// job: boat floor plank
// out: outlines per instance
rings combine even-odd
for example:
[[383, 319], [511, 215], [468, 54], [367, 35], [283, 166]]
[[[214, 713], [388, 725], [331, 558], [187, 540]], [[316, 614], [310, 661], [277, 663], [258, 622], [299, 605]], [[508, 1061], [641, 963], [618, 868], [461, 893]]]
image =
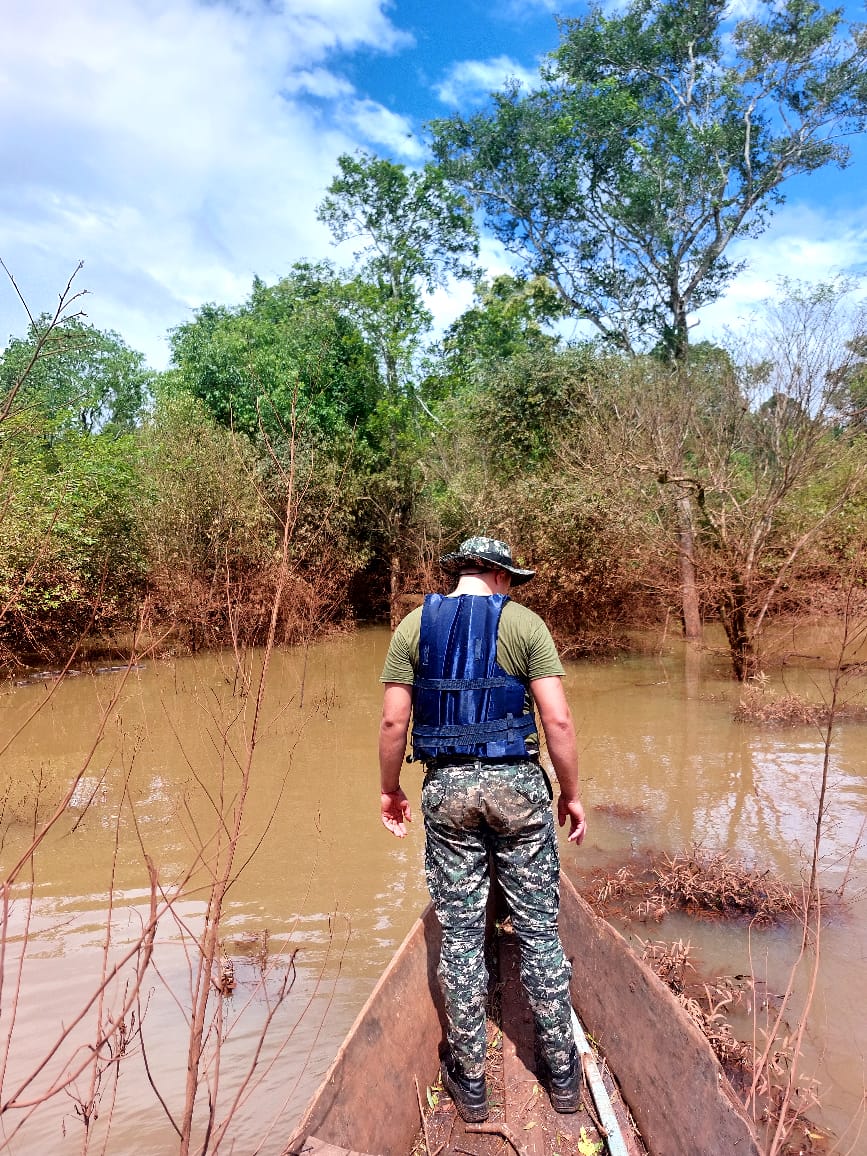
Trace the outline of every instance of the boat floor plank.
[[[417, 1156], [505, 1156], [579, 1156], [579, 1143], [599, 1144], [600, 1136], [585, 1103], [578, 1113], [565, 1115], [555, 1112], [538, 1076], [532, 1015], [520, 979], [520, 951], [513, 935], [498, 935], [499, 975], [498, 996], [499, 1024], [489, 1021], [488, 1034], [493, 1046], [489, 1046], [487, 1068], [490, 1108], [489, 1124], [495, 1127], [505, 1125], [503, 1132], [480, 1134], [471, 1131], [459, 1117], [447, 1093], [439, 1090], [434, 1097], [434, 1107], [426, 1113], [427, 1143], [420, 1132], [412, 1153]], [[604, 1081], [624, 1136], [629, 1156], [646, 1156], [646, 1150], [638, 1140], [620, 1094], [606, 1067], [601, 1063]]]
[[[505, 935], [500, 938], [500, 975], [502, 987], [503, 1070], [506, 1120], [514, 1134], [520, 1137], [528, 1156], [549, 1156], [554, 1151], [562, 1156], [577, 1151], [580, 1140], [598, 1143], [601, 1137], [587, 1108], [590, 1092], [585, 1088], [581, 1110], [573, 1114], [559, 1114], [552, 1108], [547, 1093], [542, 1089], [532, 1015], [520, 978], [520, 951], [514, 936]], [[629, 1156], [646, 1156], [646, 1150], [637, 1138], [627, 1110], [607, 1068], [603, 1068], [603, 1079], [624, 1138]]]
[[540, 1086], [535, 1065], [535, 1031], [531, 1011], [524, 995], [520, 977], [520, 952], [513, 936], [501, 935], [499, 942], [499, 966], [500, 970], [504, 1100], [505, 1121], [520, 1140], [528, 1156], [546, 1156], [548, 1141], [547, 1130], [542, 1122], [546, 1097]]

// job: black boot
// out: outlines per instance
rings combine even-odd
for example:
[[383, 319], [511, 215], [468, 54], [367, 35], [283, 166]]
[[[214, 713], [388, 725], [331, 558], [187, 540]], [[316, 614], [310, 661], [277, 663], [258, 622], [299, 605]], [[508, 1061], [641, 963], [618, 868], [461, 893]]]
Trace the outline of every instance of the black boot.
[[485, 1077], [471, 1078], [466, 1076], [459, 1065], [450, 1054], [443, 1058], [441, 1069], [442, 1083], [454, 1102], [458, 1113], [465, 1122], [482, 1122], [488, 1118], [488, 1106]]
[[555, 1075], [554, 1073], [549, 1073], [549, 1093], [552, 1106], [559, 1113], [576, 1113], [580, 1108], [583, 1083], [583, 1068], [576, 1047], [573, 1046], [568, 1068], [564, 1073]]

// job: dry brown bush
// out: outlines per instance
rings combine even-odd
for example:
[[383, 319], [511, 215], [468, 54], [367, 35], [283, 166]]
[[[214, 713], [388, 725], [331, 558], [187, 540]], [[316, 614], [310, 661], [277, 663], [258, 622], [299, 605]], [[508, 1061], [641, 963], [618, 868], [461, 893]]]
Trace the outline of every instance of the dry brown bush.
[[[280, 565], [277, 561], [260, 567], [239, 567], [208, 580], [193, 574], [181, 574], [168, 568], [160, 568], [152, 575], [150, 604], [152, 619], [163, 629], [174, 623], [169, 645], [191, 651], [234, 644], [245, 646], [262, 644], [267, 635], [276, 591], [280, 582]], [[349, 576], [336, 561], [334, 566], [315, 574], [295, 573], [285, 576], [277, 621], [276, 639], [277, 645], [292, 645], [340, 624], [346, 616], [345, 586]]]
[[671, 856], [664, 853], [652, 854], [645, 868], [637, 869], [631, 865], [596, 873], [590, 886], [584, 889], [585, 896], [598, 913], [632, 918], [660, 920], [671, 911], [679, 910], [694, 915], [726, 917], [745, 917], [760, 923], [786, 922], [800, 917], [803, 910], [803, 897], [800, 891], [771, 876], [769, 871], [756, 871], [731, 860], [726, 852], [711, 855], [695, 847], [690, 853]]
[[710, 856], [695, 848], [690, 854], [661, 855], [652, 868], [656, 884], [647, 900], [649, 904], [659, 903], [667, 908], [721, 915], [745, 915], [758, 922], [771, 923], [800, 916], [803, 905], [801, 893], [771, 876], [769, 871], [758, 872], [731, 860], [726, 852]]
[[[776, 695], [758, 686], [747, 686], [733, 714], [734, 721], [773, 726], [826, 726], [830, 716], [830, 705], [825, 703], [813, 703], [795, 694]], [[839, 720], [867, 722], [867, 706], [855, 703], [841, 703], [836, 706], [835, 717]]]

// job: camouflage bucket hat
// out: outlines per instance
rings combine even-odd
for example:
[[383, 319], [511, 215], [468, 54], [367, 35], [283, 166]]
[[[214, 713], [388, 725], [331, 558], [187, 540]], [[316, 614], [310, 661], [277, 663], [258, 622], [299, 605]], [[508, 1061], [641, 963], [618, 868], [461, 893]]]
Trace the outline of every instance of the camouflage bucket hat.
[[504, 542], [486, 537], [474, 537], [462, 542], [458, 550], [445, 555], [440, 560], [440, 566], [449, 574], [456, 575], [473, 563], [486, 566], [491, 564], [507, 571], [512, 577], [514, 586], [520, 585], [527, 582], [535, 576], [535, 570], [520, 569], [514, 565], [509, 546]]

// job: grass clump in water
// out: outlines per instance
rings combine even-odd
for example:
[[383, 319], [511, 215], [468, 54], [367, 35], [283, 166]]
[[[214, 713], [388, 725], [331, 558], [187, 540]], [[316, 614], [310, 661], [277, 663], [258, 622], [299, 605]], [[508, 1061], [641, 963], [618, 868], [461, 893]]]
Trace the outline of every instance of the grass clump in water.
[[[830, 722], [830, 704], [812, 702], [796, 694], [774, 694], [761, 685], [746, 687], [742, 696], [733, 713], [734, 721], [767, 726], [799, 726], [808, 725], [824, 727]], [[835, 706], [835, 718], [842, 721], [867, 723], [867, 707], [863, 703], [841, 702]]]
[[698, 847], [687, 853], [652, 853], [644, 869], [627, 865], [616, 870], [594, 875], [591, 886], [584, 889], [586, 897], [599, 914], [660, 921], [670, 912], [679, 911], [695, 916], [727, 918], [742, 917], [765, 924], [789, 921], [800, 917], [803, 907], [801, 891], [773, 877], [769, 870], [757, 871], [731, 859], [726, 851], [711, 855]]

